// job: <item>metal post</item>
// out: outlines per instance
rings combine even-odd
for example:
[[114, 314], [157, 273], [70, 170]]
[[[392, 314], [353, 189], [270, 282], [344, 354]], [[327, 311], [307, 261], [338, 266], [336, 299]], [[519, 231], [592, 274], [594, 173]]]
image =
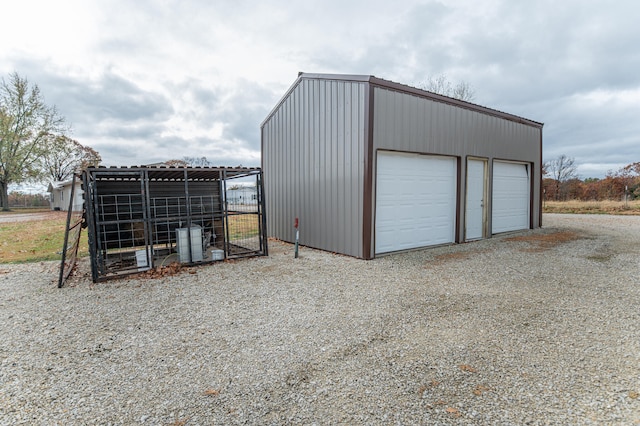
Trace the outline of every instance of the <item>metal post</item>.
[[76, 178], [75, 172], [73, 175], [71, 187], [71, 194], [69, 203], [69, 207], [67, 213], [67, 219], [65, 231], [64, 238], [63, 248], [61, 256], [61, 264], [58, 283], [58, 288], [62, 288], [65, 278], [65, 265], [67, 250], [69, 235], [69, 229], [71, 221], [73, 206], [74, 194]]
[[227, 259], [231, 253], [230, 237], [229, 220], [229, 212], [227, 196], [227, 172], [226, 168], [222, 170], [222, 193], [224, 198], [223, 207], [224, 232], [225, 240], [223, 245], [225, 253], [225, 259]]
[[628, 206], [628, 187], [629, 186], [625, 185], [625, 208], [629, 207]]
[[295, 242], [295, 258], [298, 258], [299, 256], [299, 221], [297, 217], [295, 219], [294, 227], [296, 231]]
[[149, 186], [149, 174], [147, 169], [141, 171], [140, 175], [141, 181], [141, 195], [143, 219], [144, 241], [147, 266], [150, 270], [154, 267], [153, 260], [154, 243], [153, 242], [153, 229], [151, 223], [151, 216], [150, 203], [151, 205]]

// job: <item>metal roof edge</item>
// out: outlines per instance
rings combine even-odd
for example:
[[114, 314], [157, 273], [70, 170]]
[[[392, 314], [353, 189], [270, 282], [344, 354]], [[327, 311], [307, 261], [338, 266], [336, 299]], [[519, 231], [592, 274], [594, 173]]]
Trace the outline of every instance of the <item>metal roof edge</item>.
[[298, 77], [267, 115], [265, 119], [261, 122], [260, 127], [262, 129], [266, 123], [272, 116], [275, 112], [303, 79], [318, 80], [331, 80], [344, 81], [369, 82], [372, 76], [367, 75], [345, 74], [334, 74], [312, 73], [299, 72]]
[[375, 79], [375, 77], [370, 75], [348, 74], [336, 74], [314, 73], [305, 73], [301, 72], [298, 76], [302, 78], [313, 79], [332, 80], [345, 81], [368, 82], [372, 80], [370, 79]]
[[[261, 130], [264, 126], [270, 119], [276, 111], [282, 104], [286, 98], [290, 95], [300, 82], [302, 79], [302, 72], [299, 72], [298, 77], [285, 93], [278, 101], [275, 106], [271, 109], [265, 118], [260, 125]], [[262, 140], [262, 135], [261, 138]]]
[[[54, 189], [60, 189], [70, 185], [75, 181], [72, 179], [67, 179], [69, 180], [61, 181], [55, 181], [49, 182], [49, 183], [47, 191], [50, 192]], [[80, 183], [77, 179], [74, 183]]]
[[437, 102], [440, 102], [490, 115], [539, 128], [543, 127], [544, 123], [536, 121], [512, 114], [473, 103], [449, 97], [425, 90], [373, 76], [370, 77], [370, 83], [375, 86], [389, 89], [428, 98]]
[[237, 171], [241, 172], [250, 171], [260, 171], [261, 167], [243, 166], [160, 166], [136, 165], [131, 166], [105, 166], [89, 167], [85, 170], [92, 171], [110, 171], [117, 172], [138, 171], [142, 170], [149, 171], [185, 171], [183, 170], [192, 171]]

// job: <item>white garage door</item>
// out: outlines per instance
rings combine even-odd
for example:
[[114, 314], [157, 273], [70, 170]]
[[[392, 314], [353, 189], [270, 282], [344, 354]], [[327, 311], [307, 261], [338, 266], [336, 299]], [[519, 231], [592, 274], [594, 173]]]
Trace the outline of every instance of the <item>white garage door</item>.
[[503, 162], [495, 161], [493, 167], [493, 186], [492, 209], [492, 231], [494, 234], [498, 233], [525, 229], [529, 229], [530, 184], [528, 168], [526, 164]]
[[375, 250], [376, 254], [427, 246], [455, 242], [456, 192], [456, 162], [454, 158], [385, 152], [378, 152], [377, 160], [376, 207], [375, 230]]

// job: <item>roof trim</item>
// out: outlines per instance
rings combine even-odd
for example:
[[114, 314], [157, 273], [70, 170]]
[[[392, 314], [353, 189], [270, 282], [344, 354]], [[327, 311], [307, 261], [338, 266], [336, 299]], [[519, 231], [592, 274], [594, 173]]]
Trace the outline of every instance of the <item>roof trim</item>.
[[142, 166], [120, 167], [113, 166], [109, 167], [98, 166], [85, 169], [85, 173], [97, 180], [124, 180], [137, 179], [144, 174], [149, 181], [208, 181], [229, 180], [243, 177], [254, 176], [261, 173], [261, 169], [257, 167], [189, 167]]
[[449, 97], [421, 89], [371, 76], [370, 82], [376, 86], [428, 98], [434, 101], [448, 104], [490, 115], [539, 128], [542, 128], [544, 124], [539, 122], [515, 115], [469, 102]]
[[[53, 181], [49, 183], [47, 192], [51, 192], [55, 189], [61, 189], [67, 186], [70, 186], [73, 182], [72, 178], [68, 180], [62, 181]], [[75, 183], [79, 184], [81, 183], [78, 179]]]
[[[276, 104], [270, 111], [267, 115], [265, 119], [261, 122], [260, 127], [262, 130], [266, 122], [270, 120], [271, 118], [289, 96], [298, 85], [302, 79], [302, 72], [298, 73], [298, 77]], [[262, 133], [261, 135], [261, 141], [262, 139]]]
[[544, 124], [539, 122], [515, 115], [469, 102], [460, 100], [431, 92], [421, 89], [368, 75], [339, 74], [305, 73], [300, 72], [296, 80], [263, 121], [260, 125], [261, 129], [296, 87], [303, 79], [314, 80], [330, 80], [360, 82], [368, 83], [377, 87], [409, 94], [420, 97], [429, 99], [433, 101], [447, 104], [489, 115], [538, 128], [542, 128]]

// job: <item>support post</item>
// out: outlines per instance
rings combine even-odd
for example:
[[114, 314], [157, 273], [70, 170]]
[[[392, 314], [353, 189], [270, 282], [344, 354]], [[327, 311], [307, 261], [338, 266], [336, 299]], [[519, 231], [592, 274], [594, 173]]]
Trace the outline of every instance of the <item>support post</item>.
[[294, 227], [296, 231], [295, 242], [295, 258], [298, 258], [299, 256], [299, 221], [297, 217], [295, 219]]

